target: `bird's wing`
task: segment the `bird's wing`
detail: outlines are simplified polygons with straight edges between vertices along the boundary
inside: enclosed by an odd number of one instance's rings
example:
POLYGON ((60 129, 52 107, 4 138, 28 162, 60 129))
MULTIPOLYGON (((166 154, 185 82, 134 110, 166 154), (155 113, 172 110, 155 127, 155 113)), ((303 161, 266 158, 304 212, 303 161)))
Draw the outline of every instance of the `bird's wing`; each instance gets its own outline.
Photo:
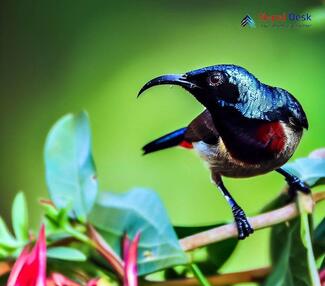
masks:
POLYGON ((216 144, 218 140, 219 136, 219 135, 215 127, 210 113, 208 110, 204 110, 203 112, 190 123, 185 134, 185 140, 189 142, 195 142, 202 141, 208 144, 216 144))

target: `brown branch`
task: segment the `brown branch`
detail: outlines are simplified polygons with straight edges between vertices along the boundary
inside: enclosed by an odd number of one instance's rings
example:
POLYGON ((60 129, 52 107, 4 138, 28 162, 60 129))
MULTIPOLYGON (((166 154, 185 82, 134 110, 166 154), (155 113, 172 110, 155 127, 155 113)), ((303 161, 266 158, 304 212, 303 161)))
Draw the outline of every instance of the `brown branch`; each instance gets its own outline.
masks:
MULTIPOLYGON (((238 283, 251 282, 259 282, 262 280, 270 273, 271 269, 270 267, 264 267, 266 268, 261 268, 247 271, 225 274, 210 276, 206 277, 210 283, 215 286, 223 286, 230 285, 238 283)), ((184 279, 177 279, 165 281, 145 281, 141 283, 141 285, 148 286, 176 286, 180 285, 189 286, 196 286, 201 285, 196 278, 186 278, 184 279)))
MULTIPOLYGON (((233 237, 237 237, 237 229, 235 224, 231 223, 192 235, 179 240, 181 246, 184 251, 189 251, 198 248, 220 241, 233 237)), ((292 203, 280 208, 248 219, 255 230, 261 229, 287 221, 293 219, 299 215, 299 210, 296 203, 292 203)), ((310 196, 305 195, 304 201, 307 202, 303 205, 309 213, 311 210, 311 206, 314 203, 315 204, 325 199, 325 192, 319 192, 312 195, 312 200, 310 196), (310 201, 314 201, 311 203, 310 205, 310 201)))

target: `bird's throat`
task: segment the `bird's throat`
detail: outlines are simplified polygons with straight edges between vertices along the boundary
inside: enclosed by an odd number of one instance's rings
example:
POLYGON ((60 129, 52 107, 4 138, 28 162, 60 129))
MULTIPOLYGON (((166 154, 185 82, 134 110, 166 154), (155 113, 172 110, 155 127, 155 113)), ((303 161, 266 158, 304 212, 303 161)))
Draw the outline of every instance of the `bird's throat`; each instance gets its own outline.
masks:
POLYGON ((260 142, 266 146, 266 148, 272 152, 280 152, 284 149, 285 145, 285 137, 286 137, 284 129, 282 123, 278 122, 268 122, 261 124, 258 128, 257 126, 256 135, 256 139, 260 142))

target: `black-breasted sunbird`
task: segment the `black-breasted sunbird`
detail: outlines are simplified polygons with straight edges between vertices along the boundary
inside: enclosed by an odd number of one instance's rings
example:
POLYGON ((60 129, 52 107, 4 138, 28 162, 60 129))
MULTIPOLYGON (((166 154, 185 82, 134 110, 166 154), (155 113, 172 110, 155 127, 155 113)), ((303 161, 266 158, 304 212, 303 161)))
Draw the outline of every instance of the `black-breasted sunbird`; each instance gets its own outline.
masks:
POLYGON ((176 130, 151 142, 143 147, 144 154, 176 146, 195 149, 208 164, 212 175, 212 179, 223 194, 230 206, 237 226, 239 239, 243 239, 253 232, 252 228, 243 210, 237 203, 223 184, 222 176, 240 178, 256 176, 275 170, 284 176, 289 186, 289 193, 293 194, 297 191, 309 192, 308 186, 297 177, 284 170, 281 166, 288 161, 293 154, 303 134, 303 129, 308 129, 308 123, 305 112, 299 102, 286 90, 264 84, 244 68, 236 65, 216 65, 199 69, 182 74, 173 74, 160 76, 146 83, 140 91, 139 95, 151 87, 164 84, 181 86, 195 97, 206 109, 190 123, 187 127, 176 130))

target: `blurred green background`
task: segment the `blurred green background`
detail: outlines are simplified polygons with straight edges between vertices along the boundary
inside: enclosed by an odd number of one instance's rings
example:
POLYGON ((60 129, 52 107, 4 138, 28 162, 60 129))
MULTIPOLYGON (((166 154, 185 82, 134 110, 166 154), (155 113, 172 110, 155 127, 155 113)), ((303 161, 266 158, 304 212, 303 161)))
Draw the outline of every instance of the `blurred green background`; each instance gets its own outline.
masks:
MULTIPOLYGON (((229 63, 243 66, 253 73, 263 82, 287 89, 297 97, 304 107, 310 121, 310 129, 305 135, 294 157, 305 156, 313 149, 324 146, 325 122, 324 102, 325 88, 325 30, 314 22, 314 27, 301 29, 262 28, 258 26, 258 14, 263 11, 272 14, 287 12, 301 12, 320 7, 320 1, 210 1, 206 0, 118 1, 6 1, 0 3, 1 39, 0 83, 1 105, 1 151, 0 183, 1 197, 0 204, 1 214, 9 220, 10 204, 15 193, 19 190, 26 191, 34 225, 39 222, 40 209, 37 204, 37 198, 47 196, 44 175, 43 146, 47 132, 57 119, 68 112, 76 112, 86 108, 90 115, 93 133, 93 147, 101 189, 124 191, 134 186, 145 186, 154 189, 161 197, 170 215, 172 222, 179 225, 202 224, 231 220, 231 213, 225 201, 210 182, 209 172, 195 154, 187 150, 174 149, 143 157, 140 150, 145 143, 168 132, 187 125, 203 108, 181 88, 158 87, 149 91, 140 99, 136 99, 137 92, 146 81, 161 74, 183 72, 209 65, 229 63), (257 29, 241 28, 240 21, 248 13, 257 21, 257 29)), ((263 205, 274 197, 285 183, 280 176, 274 173, 250 179, 226 179, 226 184, 249 215, 257 213, 263 205)), ((258 231, 254 236, 240 243, 237 253, 223 268, 224 272, 268 265, 267 231, 258 231)))

